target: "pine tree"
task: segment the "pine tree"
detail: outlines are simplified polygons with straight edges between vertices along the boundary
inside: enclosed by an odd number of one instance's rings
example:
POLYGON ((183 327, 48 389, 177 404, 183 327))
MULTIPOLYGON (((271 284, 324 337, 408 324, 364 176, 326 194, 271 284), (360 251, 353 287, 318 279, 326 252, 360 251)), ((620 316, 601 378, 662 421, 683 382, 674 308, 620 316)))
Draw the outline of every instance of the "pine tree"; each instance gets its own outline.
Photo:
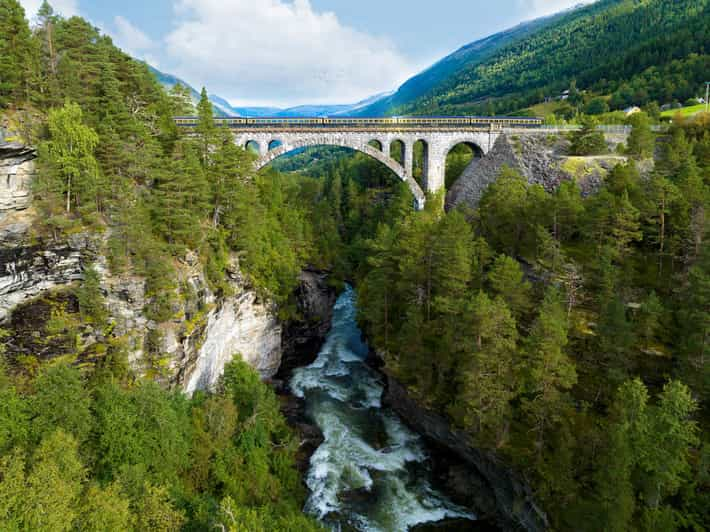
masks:
POLYGON ((559 293, 555 288, 548 288, 538 316, 528 337, 525 342, 523 369, 527 379, 526 387, 529 398, 524 402, 524 409, 530 417, 532 426, 537 436, 537 450, 541 453, 548 432, 559 420, 558 415, 565 390, 569 390, 577 381, 575 366, 564 351, 568 342, 567 331, 568 327, 566 312, 559 293))
POLYGON ((32 47, 31 35, 23 8, 17 0, 0 0, 0 107, 12 103, 18 103, 29 98, 29 87, 32 47))
POLYGON ((172 113, 176 116, 192 116, 195 112, 195 107, 192 101, 192 97, 188 88, 180 83, 176 83, 169 91, 169 95, 172 106, 172 113))
POLYGON ((530 295, 531 287, 529 282, 525 281, 522 269, 516 260, 506 255, 499 255, 494 262, 488 274, 488 282, 493 294, 501 297, 516 317, 519 318, 526 313, 530 305, 530 295))
POLYGON ((205 168, 209 165, 209 157, 210 147, 215 141, 216 128, 214 120, 212 103, 210 102, 205 88, 203 87, 201 93, 200 101, 197 105, 198 121, 197 126, 195 130, 200 140, 201 158, 202 163, 205 168))
POLYGON ((56 48, 55 29, 59 19, 47 0, 43 0, 37 15, 37 25, 34 30, 38 40, 39 70, 38 88, 39 87, 38 103, 49 106, 58 104, 60 91, 57 75, 58 55, 56 48))
POLYGON ((207 213, 207 202, 209 198, 209 193, 204 172, 195 149, 188 142, 182 142, 177 145, 175 157, 169 169, 161 174, 157 181, 154 195, 156 200, 153 209, 153 217, 156 230, 165 236, 169 243, 196 246, 201 240, 200 221, 207 213))
POLYGON ((655 147, 655 136, 651 128, 650 121, 647 114, 642 112, 636 113, 630 117, 629 122, 632 128, 627 141, 628 153, 634 157, 640 159, 651 157, 653 155, 655 147))
POLYGON ((643 341, 645 349, 648 349, 659 331, 661 326, 661 319, 663 316, 664 309, 661 301, 653 290, 643 301, 639 310, 637 321, 639 333, 643 341))
POLYGON ((596 123, 591 119, 584 119, 582 122, 582 129, 572 134, 570 150, 571 154, 580 156, 599 155, 606 153, 608 149, 605 138, 603 133, 596 128, 596 123))
POLYGON ((85 322, 90 323, 100 329, 105 323, 107 318, 107 314, 103 299, 103 294, 101 290, 100 276, 94 266, 89 266, 84 273, 84 280, 76 293, 82 318, 85 322))
POLYGON ((470 333, 465 336, 471 340, 468 358, 462 370, 460 394, 457 401, 450 409, 455 418, 459 418, 464 426, 484 441, 493 437, 494 443, 500 445, 505 437, 508 428, 510 403, 518 389, 515 374, 515 364, 517 333, 515 320, 503 301, 499 299, 491 300, 484 292, 479 292, 470 303, 470 333))
POLYGON ((485 239, 489 242, 494 249, 504 252, 511 256, 516 256, 520 249, 524 237, 523 233, 526 224, 525 209, 527 198, 527 183, 520 173, 508 167, 504 167, 496 180, 484 192, 477 211, 481 230, 485 239))
POLYGON ((699 262, 688 271, 688 282, 681 294, 677 316, 680 334, 679 348, 683 374, 685 380, 706 397, 710 396, 710 252, 706 247, 699 262))

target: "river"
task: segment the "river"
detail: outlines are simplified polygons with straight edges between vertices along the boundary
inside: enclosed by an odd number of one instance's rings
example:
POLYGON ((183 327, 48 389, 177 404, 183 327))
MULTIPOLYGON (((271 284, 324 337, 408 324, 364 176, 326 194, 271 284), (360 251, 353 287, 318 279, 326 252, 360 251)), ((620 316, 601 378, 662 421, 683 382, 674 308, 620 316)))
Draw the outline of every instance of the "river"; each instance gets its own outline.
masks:
POLYGON ((290 382, 292 393, 306 400, 306 414, 321 428, 325 440, 312 456, 306 480, 310 493, 305 510, 334 530, 389 531, 405 531, 417 525, 449 519, 476 519, 470 512, 455 505, 430 485, 427 450, 420 436, 408 429, 392 411, 382 407, 383 384, 379 374, 364 363, 369 352, 356 323, 355 292, 348 286, 335 304, 332 327, 317 358, 311 365, 296 370, 290 382))

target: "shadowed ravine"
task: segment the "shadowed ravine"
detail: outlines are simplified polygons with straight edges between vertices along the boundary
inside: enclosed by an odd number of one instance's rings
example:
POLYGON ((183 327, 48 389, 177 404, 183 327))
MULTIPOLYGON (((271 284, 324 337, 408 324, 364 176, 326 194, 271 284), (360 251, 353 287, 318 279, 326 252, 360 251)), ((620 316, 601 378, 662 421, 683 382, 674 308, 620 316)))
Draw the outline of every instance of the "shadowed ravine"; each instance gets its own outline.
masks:
POLYGON ((364 531, 404 531, 416 525, 448 518, 475 518, 470 512, 453 504, 429 485, 426 450, 420 437, 405 426, 395 414, 381 406, 383 387, 379 375, 364 363, 368 352, 355 321, 356 313, 354 292, 349 286, 335 304, 332 328, 316 360, 309 366, 296 370, 291 381, 292 393, 305 399, 307 414, 322 430, 325 440, 312 457, 306 480, 310 493, 305 510, 336 530, 352 527, 364 531))

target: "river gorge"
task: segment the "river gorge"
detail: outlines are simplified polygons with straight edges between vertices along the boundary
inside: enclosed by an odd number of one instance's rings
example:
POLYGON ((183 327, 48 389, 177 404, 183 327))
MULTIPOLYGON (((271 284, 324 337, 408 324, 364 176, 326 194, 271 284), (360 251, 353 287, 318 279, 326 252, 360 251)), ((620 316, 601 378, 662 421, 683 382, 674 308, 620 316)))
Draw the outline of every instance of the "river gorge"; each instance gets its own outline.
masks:
MULTIPOLYGON (((355 291, 348 286, 335 303, 332 327, 315 361, 310 365, 296 370, 290 382, 292 393, 305 400, 307 417, 318 425, 324 436, 324 441, 312 456, 306 480, 310 493, 305 509, 334 530, 351 529, 370 531, 406 530, 420 524, 450 519, 475 520, 474 514, 448 500, 446 496, 432 487, 428 462, 428 451, 422 438, 407 427, 392 410, 382 406, 383 384, 381 376, 366 364, 368 350, 356 322, 355 291)), ((460 529, 469 529, 463 523, 460 529)))

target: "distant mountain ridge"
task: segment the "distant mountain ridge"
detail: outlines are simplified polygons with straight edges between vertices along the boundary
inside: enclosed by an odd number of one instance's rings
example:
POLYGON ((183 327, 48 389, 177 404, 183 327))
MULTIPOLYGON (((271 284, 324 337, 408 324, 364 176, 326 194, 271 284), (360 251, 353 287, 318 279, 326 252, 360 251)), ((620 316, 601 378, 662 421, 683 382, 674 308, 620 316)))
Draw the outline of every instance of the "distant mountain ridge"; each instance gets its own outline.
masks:
MULTIPOLYGON (((376 102, 380 99, 388 96, 392 93, 382 93, 353 104, 331 105, 301 105, 288 108, 250 106, 233 106, 225 99, 217 95, 211 94, 208 97, 213 106, 216 116, 280 117, 331 116, 343 116, 357 111, 376 102)), ((200 100, 200 92, 183 80, 171 74, 162 72, 148 64, 151 71, 165 88, 169 89, 178 84, 185 86, 190 92, 194 105, 200 100)))

